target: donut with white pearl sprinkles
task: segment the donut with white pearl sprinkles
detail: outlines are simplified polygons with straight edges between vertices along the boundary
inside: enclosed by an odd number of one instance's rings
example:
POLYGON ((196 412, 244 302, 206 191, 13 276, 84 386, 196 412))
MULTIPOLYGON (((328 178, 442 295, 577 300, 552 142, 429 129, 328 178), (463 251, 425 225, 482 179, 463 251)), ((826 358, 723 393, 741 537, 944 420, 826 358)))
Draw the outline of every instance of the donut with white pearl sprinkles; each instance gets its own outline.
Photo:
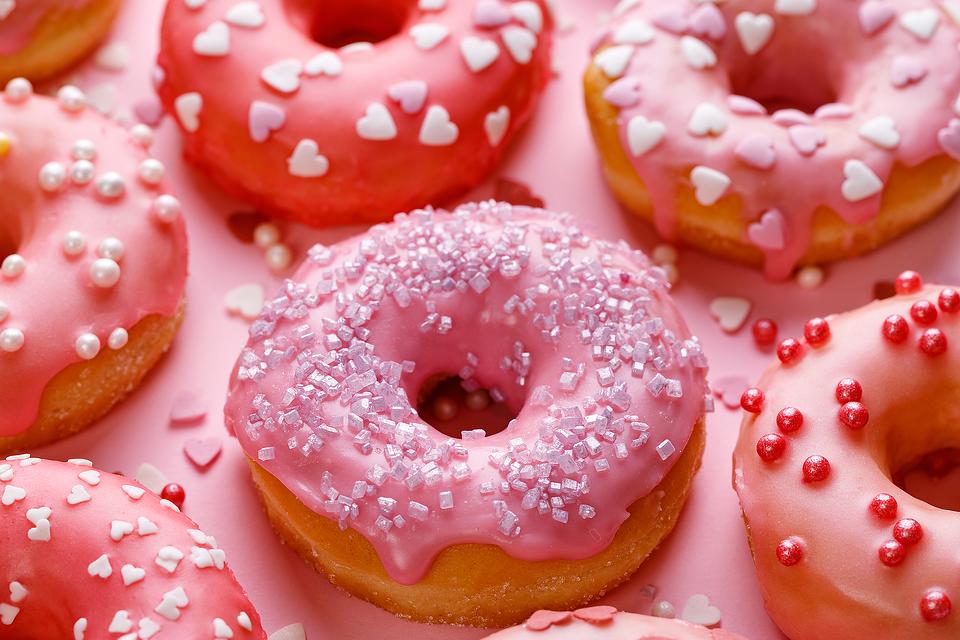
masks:
POLYGON ((254 323, 232 379, 225 412, 228 427, 241 442, 273 526, 290 545, 336 585, 397 614, 422 621, 498 626, 518 623, 538 609, 576 608, 629 577, 672 529, 684 502, 704 447, 704 414, 713 408, 705 379, 707 360, 670 297, 666 273, 637 250, 588 237, 570 216, 486 201, 449 211, 417 210, 332 247, 318 245, 254 323))
POLYGON ((447 202, 480 183, 495 167, 511 139, 531 116, 551 75, 551 51, 554 23, 545 0, 265 0, 238 3, 234 0, 168 1, 163 20, 156 86, 161 100, 184 134, 186 156, 226 190, 256 206, 259 211, 317 226, 386 222, 397 212, 447 202))
POLYGON ((60 462, 20 454, 0 459, 0 542, 9 561, 0 566, 0 638, 97 640, 101 638, 133 640, 154 638, 266 640, 257 611, 228 566, 225 551, 191 519, 180 512, 176 505, 127 478, 95 469, 89 460, 77 459, 60 462))
POLYGON ((896 295, 846 313, 808 321, 801 340, 789 338, 779 343, 777 363, 766 371, 757 385, 743 393, 744 418, 734 457, 733 485, 738 493, 766 608, 772 619, 793 640, 899 638, 929 640, 960 636, 960 615, 953 611, 952 599, 960 598, 960 560, 956 555, 960 515, 914 497, 893 480, 923 460, 960 443, 960 428, 953 419, 960 377, 960 291, 949 286, 925 285, 917 272, 906 271, 895 280, 896 295))
MULTIPOLYGON (((584 81, 587 109, 607 183, 626 208, 653 223, 660 234, 723 257, 764 267, 769 278, 785 279, 798 267, 842 259, 875 249, 936 214, 960 188, 960 68, 955 62, 960 35, 960 9, 954 1, 726 0, 722 2, 621 0, 596 43, 584 81)), ((800 271, 800 282, 816 280, 816 272, 800 271)))
POLYGON ((27 79, 11 79, 0 96, 0 239, 0 407, 0 451, 8 452, 45 443, 70 435, 97 420, 134 388, 170 346, 182 318, 187 262, 186 234, 178 200, 164 190, 162 163, 148 156, 149 133, 142 126, 128 132, 86 107, 83 92, 69 85, 60 89, 55 99, 36 95, 27 79))

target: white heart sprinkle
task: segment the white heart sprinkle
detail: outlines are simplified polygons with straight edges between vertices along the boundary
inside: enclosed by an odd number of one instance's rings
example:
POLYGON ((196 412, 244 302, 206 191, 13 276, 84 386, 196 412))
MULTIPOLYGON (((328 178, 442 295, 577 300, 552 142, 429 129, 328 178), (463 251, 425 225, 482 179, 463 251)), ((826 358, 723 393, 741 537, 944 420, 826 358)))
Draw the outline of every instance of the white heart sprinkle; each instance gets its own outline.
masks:
POLYGON ((594 56, 593 62, 609 78, 616 78, 623 75, 634 53, 634 47, 631 45, 616 45, 604 49, 594 56))
POLYGON ((870 167, 860 160, 847 160, 844 166, 844 174, 845 178, 841 189, 843 197, 850 202, 857 202, 878 194, 883 190, 883 183, 870 167))
POLYGON ((142 537, 155 534, 159 531, 157 524, 143 516, 138 516, 137 522, 138 530, 137 528, 138 535, 142 537))
POLYGON ((10 601, 14 603, 19 603, 30 593, 19 581, 14 581, 9 583, 10 601))
POLYGON ((444 9, 447 4, 447 0, 419 0, 418 5, 419 8, 424 11, 439 11, 444 9))
POLYGON ((522 23, 529 29, 535 33, 540 33, 543 26, 543 14, 538 4, 528 0, 522 0, 511 5, 510 10, 513 16, 522 23))
POLYGON ((105 553, 88 565, 88 572, 91 577, 99 577, 105 579, 112 575, 112 567, 108 557, 105 553))
MULTIPOLYGON (((329 162, 327 157, 319 153, 319 147, 315 140, 307 139, 302 139, 298 143, 288 161, 288 170, 291 175, 298 177, 308 178, 321 177, 329 171, 329 162)), ((262 307, 262 299, 263 295, 262 288, 260 288, 260 302, 258 306, 257 315, 262 307)))
POLYGON ((45 519, 40 519, 35 523, 35 527, 28 529, 27 536, 31 541, 36 541, 47 542, 51 540, 51 525, 49 520, 45 519))
POLYGON ((118 86, 110 81, 93 86, 86 89, 85 96, 87 104, 99 113, 103 115, 110 115, 114 110, 116 106, 120 95, 118 86))
POLYGON ((460 51, 462 56, 468 67, 472 72, 477 73, 488 67, 496 61, 500 54, 499 46, 494 42, 490 40, 473 36, 469 36, 462 39, 460 45, 460 51))
POLYGON ((816 8, 816 0, 776 0, 774 12, 784 15, 794 15, 799 16, 804 15, 808 15, 814 12, 816 8))
POLYGON ((120 610, 115 613, 107 632, 114 633, 118 633, 122 634, 130 631, 133 627, 133 623, 129 618, 129 612, 125 610, 120 610))
POLYGON ((121 71, 127 68, 130 58, 130 51, 126 43, 117 41, 109 43, 99 49, 94 58, 94 63, 101 68, 113 71, 121 71))
POLYGON ((0 21, 1 21, 8 17, 13 11, 16 7, 16 0, 0 0, 0 21))
POLYGON ((88 623, 86 618, 79 618, 75 623, 73 627, 74 636, 74 640, 85 640, 85 632, 87 629, 88 623))
POLYGON ((655 32, 652 26, 645 21, 637 19, 633 19, 625 22, 616 29, 612 38, 613 42, 618 45, 643 45, 652 41, 655 37, 655 32))
POLYGON ((179 563, 184 557, 183 553, 177 548, 170 546, 165 546, 159 550, 155 560, 156 564, 170 573, 174 573, 179 563))
POLYGON ((81 484, 77 484, 72 487, 70 494, 67 496, 66 500, 69 505, 75 505, 90 501, 91 500, 91 496, 81 484))
POLYGON ((252 631, 252 623, 249 616, 246 612, 241 611, 237 617, 237 622, 240 627, 248 631, 252 631))
POLYGON ((101 475, 99 471, 92 469, 91 469, 78 473, 78 478, 82 480, 86 483, 92 486, 96 486, 100 483, 101 479, 101 475))
POLYGON ((879 116, 868 121, 861 126, 858 133, 864 139, 884 149, 894 149, 898 147, 900 142, 900 135, 892 118, 885 116, 879 116))
POLYGON ((14 474, 12 466, 9 464, 0 464, 0 481, 7 482, 13 479, 14 474))
POLYGON ((682 612, 680 617, 684 620, 691 623, 708 627, 714 627, 721 623, 721 613, 718 608, 710 604, 708 597, 702 594, 695 594, 689 598, 682 612))
POLYGON ((709 309, 711 316, 716 319, 722 330, 728 333, 733 333, 739 330, 745 323, 750 313, 753 304, 748 300, 744 298, 734 297, 717 297, 711 303, 709 309))
POLYGON ((666 133, 666 127, 662 122, 649 120, 641 115, 636 115, 629 120, 627 128, 627 136, 631 154, 636 157, 643 155, 660 144, 666 133))
POLYGON ((217 640, 230 639, 234 637, 233 631, 225 621, 220 618, 214 618, 213 622, 214 632, 214 636, 217 640))
POLYGON ((211 57, 218 57, 227 55, 230 50, 230 39, 229 28, 224 22, 216 21, 209 26, 206 30, 199 33, 195 36, 192 46, 195 53, 199 55, 211 57))
POLYGON ((134 476, 134 479, 153 493, 160 494, 167 483, 167 479, 164 473, 154 466, 148 463, 142 463, 138 468, 134 476))
POLYGON ((202 110, 203 104, 203 100, 201 94, 194 92, 179 95, 175 100, 174 105, 179 122, 187 132, 196 132, 199 128, 199 116, 202 110))
POLYGON ((36 525, 40 521, 49 518, 52 513, 52 509, 48 507, 41 507, 37 508, 32 508, 27 510, 26 515, 27 520, 36 525))
POLYGON ((110 526, 110 536, 113 541, 121 541, 123 537, 132 533, 134 529, 133 524, 127 521, 113 520, 110 526))
POLYGON ((0 497, 0 504, 6 506, 10 506, 16 502, 22 500, 26 497, 27 493, 25 489, 12 485, 6 485, 2 494, 0 497))
POLYGON ((735 17, 735 27, 741 44, 745 52, 749 55, 754 55, 764 48, 772 36, 775 24, 771 16, 764 14, 756 14, 749 12, 742 12, 735 17))
POLYGON ((510 110, 506 105, 502 105, 495 111, 489 113, 485 116, 484 127, 489 142, 491 146, 497 146, 503 139, 508 131, 510 120, 510 110))
POLYGON ((127 484, 123 484, 121 487, 122 491, 127 494, 130 498, 134 500, 138 500, 145 494, 145 490, 143 488, 132 485, 127 484))
POLYGON ((196 10, 201 8, 205 6, 207 0, 184 0, 184 4, 188 8, 192 10, 196 10))
POLYGON ((688 131, 694 136, 721 135, 727 130, 728 122, 726 115, 717 107, 710 103, 702 103, 697 106, 692 115, 688 124, 688 131))
POLYGON ((940 19, 939 13, 933 8, 909 11, 902 14, 900 18, 900 25, 905 29, 921 40, 928 40, 932 38, 937 29, 940 19))
POLYGON ((20 610, 19 608, 6 603, 0 603, 0 624, 7 625, 12 625, 20 610))
POLYGON ((420 23, 412 27, 409 32, 415 44, 419 49, 426 50, 431 50, 443 42, 449 36, 450 30, 445 26, 438 23, 420 23))
POLYGON ((714 67, 717 63, 717 57, 714 51, 704 42, 692 36, 683 36, 680 41, 681 50, 689 66, 696 70, 700 70, 714 67))
POLYGON ((397 135, 397 128, 394 119, 385 105, 374 102, 367 107, 365 115, 356 122, 356 131, 360 137, 367 140, 379 141, 395 139, 397 135))
POLYGON ((148 640, 157 634, 161 630, 161 626, 156 622, 150 618, 141 618, 138 623, 138 638, 141 640, 148 640))
POLYGON ((295 93, 300 87, 300 75, 303 71, 303 64, 298 59, 285 59, 274 63, 263 69, 261 73, 261 79, 270 87, 281 93, 295 93))
POLYGON ((423 121, 418 138, 422 144, 429 146, 447 146, 453 144, 458 139, 459 129, 455 123, 451 122, 449 114, 443 106, 434 105, 429 107, 423 121))
POLYGON ((521 64, 526 64, 530 62, 533 52, 537 45, 537 36, 527 28, 511 25, 501 29, 501 37, 506 48, 516 63, 521 64))
POLYGON ((716 203, 725 194, 731 183, 731 179, 726 174, 711 168, 703 166, 697 166, 691 171, 690 178, 695 188, 695 197, 700 204, 706 206, 710 206, 716 203))
POLYGON ((67 460, 67 463, 75 465, 89 468, 93 466, 93 464, 90 460, 82 458, 72 458, 67 460))
POLYGON ((238 286, 230 291, 226 294, 224 303, 226 308, 229 313, 239 315, 244 318, 253 320, 258 317, 263 307, 265 296, 263 288, 260 284, 253 283, 238 286))
POLYGON ((235 5, 228 10, 225 16, 225 21, 235 26, 245 28, 254 29, 262 27, 265 22, 265 17, 259 3, 254 1, 245 1, 235 5))
POLYGON ((145 578, 146 572, 144 569, 135 566, 131 564, 124 564, 121 569, 121 575, 125 586, 129 586, 138 582, 145 578))
POLYGON ((960 25, 960 1, 956 0, 942 0, 941 7, 948 16, 952 20, 957 24, 960 25))
POLYGON ((331 77, 337 77, 343 72, 343 64, 341 59, 335 52, 329 51, 325 51, 315 56, 308 61, 303 69, 307 76, 312 76, 325 75, 331 77))
POLYGON ((282 628, 275 631, 269 635, 268 640, 306 640, 306 636, 304 628, 301 623, 295 623, 282 628))

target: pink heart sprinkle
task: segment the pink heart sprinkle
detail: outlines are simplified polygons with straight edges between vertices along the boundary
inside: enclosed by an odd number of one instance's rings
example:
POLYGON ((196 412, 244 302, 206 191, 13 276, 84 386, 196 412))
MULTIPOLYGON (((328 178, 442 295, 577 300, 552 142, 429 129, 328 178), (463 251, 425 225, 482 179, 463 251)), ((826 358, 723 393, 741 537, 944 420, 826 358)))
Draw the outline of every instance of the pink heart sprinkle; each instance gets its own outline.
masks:
POLYGON ((859 20, 861 28, 866 35, 870 36, 875 34, 884 28, 896 15, 896 10, 892 7, 884 2, 876 0, 868 0, 859 6, 859 20))
POLYGON ((839 103, 828 103, 818 108, 814 114, 814 118, 825 119, 843 119, 851 117, 854 112, 853 108, 847 104, 839 103))
POLYGON ((810 116, 803 112, 797 109, 781 109, 773 113, 772 118, 773 122, 777 125, 787 127, 800 124, 809 124, 812 122, 810 116))
POLYGON ((271 103, 260 101, 254 101, 250 107, 248 120, 249 130, 251 138, 256 142, 261 143, 266 141, 272 132, 281 128, 285 121, 286 114, 285 110, 278 106, 271 103))
POLYGON ((173 398, 169 415, 171 424, 178 425, 182 425, 194 423, 201 421, 206 416, 207 410, 204 400, 191 390, 185 390, 180 392, 173 398))
POLYGON ((158 66, 151 67, 150 76, 152 85, 155 89, 159 89, 165 81, 166 77, 166 72, 162 67, 158 66))
POLYGON ((818 148, 826 144, 827 140, 825 133, 817 127, 806 125, 793 125, 788 130, 788 136, 792 144, 801 155, 808 156, 815 154, 818 148))
POLYGON ((564 623, 571 619, 572 615, 570 612, 558 612, 546 610, 538 610, 532 614, 525 624, 525 628, 531 631, 543 631, 549 629, 552 625, 564 623))
POLYGON ((689 23, 683 9, 672 7, 659 12, 652 21, 655 26, 671 33, 678 35, 685 34, 689 27, 689 23))
POLYGON ((184 453, 189 460, 201 469, 210 465, 220 454, 222 450, 222 441, 220 437, 211 437, 206 439, 194 438, 187 439, 184 443, 183 448, 184 453))
POLYGON ((416 114, 423 108, 428 92, 428 85, 422 81, 405 81, 391 85, 388 90, 388 96, 393 100, 398 103, 403 111, 408 114, 416 114))
POLYGON ((713 3, 707 3, 702 5, 694 11, 690 18, 690 28, 693 33, 716 40, 720 40, 726 35, 726 24, 725 19, 721 11, 713 3))
POLYGON ((907 56, 896 56, 893 61, 891 67, 891 83, 898 88, 902 88, 912 83, 921 81, 926 76, 928 71, 926 66, 919 60, 915 58, 907 56))
POLYGON ((593 624, 601 624, 610 622, 618 611, 616 607, 605 605, 589 607, 579 609, 573 612, 574 617, 580 620, 593 624))
POLYGON ((942 149, 953 158, 960 159, 960 119, 952 119, 947 126, 938 132, 938 140, 942 149))
POLYGON ((759 169, 770 169, 776 163, 776 154, 773 141, 770 137, 764 134, 751 134, 741 140, 735 150, 735 156, 749 166, 759 169))
POLYGON ((738 95, 730 95, 727 100, 729 108, 735 113, 742 115, 753 115, 762 116, 767 115, 767 109, 761 104, 753 99, 738 95))
POLYGON ((510 21, 512 16, 510 9, 505 5, 497 0, 478 0, 475 6, 474 13, 474 22, 477 26, 491 28, 502 26, 510 21))
POLYGON ((164 116, 164 111, 161 102, 155 97, 150 97, 137 102, 133 107, 133 112, 136 117, 141 123, 154 127, 158 125, 164 116))
POLYGON ((628 108, 637 105, 640 101, 640 83, 639 78, 633 77, 623 77, 610 84, 605 90, 603 94, 604 99, 609 103, 620 108, 628 108))
POLYGON ((751 224, 748 228, 748 239, 759 248, 775 251, 782 250, 785 245, 785 223, 782 213, 777 209, 770 209, 763 214, 758 222, 751 224))
POLYGON ((732 375, 730 376, 724 376, 711 381, 711 389, 714 395, 729 409, 738 409, 740 406, 741 397, 744 391, 750 386, 750 382, 746 377, 732 375))

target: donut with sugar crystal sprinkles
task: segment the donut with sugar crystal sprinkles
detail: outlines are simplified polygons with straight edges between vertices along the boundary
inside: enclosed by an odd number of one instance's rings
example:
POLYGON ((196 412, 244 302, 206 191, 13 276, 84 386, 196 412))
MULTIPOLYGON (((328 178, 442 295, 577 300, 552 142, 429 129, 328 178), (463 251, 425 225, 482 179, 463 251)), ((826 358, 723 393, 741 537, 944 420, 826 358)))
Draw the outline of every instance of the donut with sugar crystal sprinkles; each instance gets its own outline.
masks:
POLYGON ((847 313, 814 319, 791 357, 769 368, 756 387, 757 404, 745 415, 734 457, 733 485, 738 493, 767 612, 791 640, 892 638, 939 639, 960 636, 960 615, 952 609, 960 593, 956 544, 960 514, 934 506, 906 492, 891 479, 929 454, 954 446, 960 434, 952 410, 960 364, 960 293, 953 287, 924 284, 919 274, 909 270, 895 280, 896 295, 847 313))
POLYGON ((182 319, 187 263, 186 232, 179 201, 167 191, 164 165, 148 153, 142 136, 111 123, 86 106, 84 94, 74 86, 63 86, 54 98, 36 95, 27 79, 10 80, 0 99, 0 286, 0 451, 9 452, 63 438, 90 425, 134 389, 170 346, 182 319))
POLYGON ((630 576, 674 526, 701 458, 705 413, 713 407, 705 381, 707 361, 670 297, 665 273, 639 251, 589 237, 570 216, 486 201, 449 211, 417 210, 334 246, 315 245, 301 268, 267 304, 238 360, 225 409, 227 423, 242 445, 272 523, 285 540, 338 586, 393 612, 418 620, 486 626, 514 625, 538 609, 575 607, 594 599, 630 576), (427 423, 416 402, 438 377, 449 376, 469 391, 483 390, 512 417, 500 432, 472 428, 448 434, 427 423))
POLYGON ((16 639, 59 638, 77 640, 111 639, 132 640, 155 638, 267 640, 257 612, 226 563, 226 555, 214 539, 172 504, 125 477, 96 470, 88 460, 76 459, 60 462, 18 454, 0 461, 0 540, 7 560, 0 566, 0 637, 16 639))
POLYGON ((184 134, 186 156, 230 192, 270 213, 316 226, 387 221, 394 213, 429 204, 440 204, 476 185, 493 169, 513 135, 529 118, 549 78, 553 20, 543 0, 333 0, 319 4, 310 0, 261 0, 238 3, 233 0, 208 0, 204 2, 170 1, 163 20, 157 79, 158 94, 184 134))
POLYGON ((623 0, 614 11, 613 20, 597 40, 584 81, 588 113, 608 184, 627 209, 653 222, 659 234, 725 257, 758 265, 773 279, 787 278, 795 267, 842 259, 872 250, 936 214, 960 188, 960 65, 956 64, 960 15, 955 3, 924 0, 846 2, 823 0, 731 0, 717 3, 688 0, 667 3, 623 0))

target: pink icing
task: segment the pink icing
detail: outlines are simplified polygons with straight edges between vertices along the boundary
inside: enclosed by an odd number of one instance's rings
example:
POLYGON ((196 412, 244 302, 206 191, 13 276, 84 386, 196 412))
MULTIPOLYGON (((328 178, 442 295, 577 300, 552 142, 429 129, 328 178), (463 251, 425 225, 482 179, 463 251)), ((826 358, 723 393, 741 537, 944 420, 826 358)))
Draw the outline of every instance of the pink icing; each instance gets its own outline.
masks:
POLYGON ((173 505, 124 477, 95 470, 86 459, 57 462, 21 455, 0 462, 0 534, 7 562, 0 568, 0 636, 18 638, 148 638, 152 637, 266 639, 258 614, 226 564, 225 555, 215 541, 173 505), (216 632, 228 627, 231 635, 216 632))
POLYGON ((173 315, 183 296, 187 265, 185 226, 181 216, 164 223, 155 213, 155 204, 164 191, 163 183, 148 184, 137 176, 142 162, 149 157, 125 129, 110 124, 90 109, 70 110, 55 100, 38 96, 15 98, 10 89, 0 103, 0 135, 9 141, 9 150, 0 156, 0 189, 5 195, 0 205, 0 261, 15 251, 26 266, 20 275, 0 274, 0 343, 5 333, 22 335, 22 346, 11 352, 0 350, 0 436, 24 432, 36 419, 41 395, 49 381, 70 364, 82 361, 77 340, 96 338, 100 349, 121 348, 119 336, 150 314, 173 315), (85 184, 76 184, 69 173, 76 166, 74 147, 77 140, 91 140, 95 149, 91 180, 85 184), (96 286, 90 272, 94 262, 112 254, 121 274, 118 282, 111 287, 96 286), (44 166, 55 161, 65 173, 61 186, 50 192, 42 190, 38 176, 44 166), (111 171, 121 175, 125 192, 116 198, 100 195, 98 184, 111 171), (85 248, 70 254, 64 245, 68 232, 80 231, 85 248), (122 256, 117 256, 101 244, 108 239, 120 240, 122 256))
POLYGON ((28 44, 40 22, 52 14, 79 10, 89 5, 95 4, 98 0, 7 0, 10 4, 0 3, 0 55, 13 55, 28 44))
POLYGON ((528 118, 549 74, 552 21, 542 0, 509 2, 497 0, 417 3, 413 0, 392 0, 375 9, 384 21, 396 20, 396 34, 369 47, 327 47, 313 40, 312 31, 335 31, 366 20, 367 7, 351 8, 339 1, 319 14, 314 2, 303 0, 259 0, 255 16, 229 15, 235 0, 210 0, 194 11, 181 2, 169 2, 163 24, 159 64, 165 78, 157 88, 167 110, 175 115, 186 136, 186 153, 220 183, 268 212, 298 218, 315 225, 384 220, 396 212, 443 200, 476 184, 492 169, 510 138, 528 118))
POLYGON ((514 557, 531 560, 588 558, 606 547, 627 515, 627 506, 650 493, 671 469, 705 408, 705 358, 669 297, 664 274, 638 252, 587 237, 568 218, 524 207, 486 203, 465 206, 452 213, 417 211, 332 247, 314 247, 311 256, 252 326, 250 343, 241 355, 226 406, 226 421, 247 453, 315 511, 363 534, 373 544, 391 577, 407 585, 419 580, 442 549, 460 543, 496 544, 514 557), (489 436, 470 432, 461 440, 448 438, 418 418, 409 401, 431 375, 457 372, 469 383, 497 391, 518 417, 502 432, 489 436))
POLYGON ((537 640, 543 638, 562 640, 744 640, 741 636, 721 630, 713 630, 679 620, 667 619, 617 611, 612 607, 591 607, 590 609, 605 609, 607 614, 599 619, 588 609, 566 612, 537 611, 525 624, 490 635, 487 640, 537 640))
MULTIPOLYGON (((910 305, 921 299, 936 304, 942 287, 928 286, 914 293, 876 302, 852 312, 828 317, 830 338, 819 347, 806 346, 795 363, 771 366, 757 385, 766 395, 760 414, 745 417, 734 457, 734 483, 748 522, 755 562, 768 613, 792 640, 898 638, 930 640, 960 635, 960 616, 956 610, 937 622, 926 622, 920 612, 920 600, 930 591, 945 590, 955 609, 959 600, 956 542, 960 526, 960 514, 934 507, 898 488, 889 477, 898 470, 887 468, 888 435, 894 429, 911 429, 911 424, 894 424, 887 412, 930 398, 930 390, 953 383, 960 366, 960 320, 957 313, 940 310, 936 322, 925 326, 911 320, 910 305), (885 566, 877 555, 882 545, 894 538, 893 527, 902 517, 918 520, 924 532, 922 541, 905 549, 905 559, 897 566, 885 566), (841 423, 837 389, 839 381, 849 377, 859 381, 869 419, 857 430, 841 423), (935 357, 922 352, 917 343, 926 328, 935 328, 946 334, 948 349, 935 357), (825 456, 830 465, 829 476, 816 482, 803 482, 802 464, 811 455, 825 456), (886 318, 895 313, 905 318, 909 333, 901 343, 890 342, 880 332, 886 318), (758 439, 775 433, 786 440, 780 457, 767 462, 758 455, 758 439), (896 514, 881 518, 869 510, 872 501, 880 492, 892 495, 897 503, 896 514), (798 408, 803 417, 800 428, 778 428, 777 414, 786 407, 798 408), (778 560, 778 548, 785 540, 795 555, 778 560)), ((951 411, 952 401, 945 398, 942 411, 951 411)))
POLYGON ((858 2, 799 1, 794 4, 810 12, 802 15, 779 13, 768 0, 733 0, 710 6, 710 20, 722 19, 729 28, 698 36, 693 26, 704 5, 685 0, 665 12, 657 2, 636 3, 617 16, 601 45, 627 48, 631 59, 622 71, 612 64, 609 77, 637 78, 647 90, 635 105, 611 102, 619 107, 623 147, 630 152, 630 122, 639 116, 664 125, 667 133, 662 143, 631 160, 651 195, 657 229, 667 237, 674 237, 676 192, 694 166, 702 165, 721 172, 732 180, 725 194, 740 197, 746 221, 756 221, 768 210, 779 209, 787 223, 784 246, 761 246, 770 277, 785 278, 809 247, 812 214, 819 206, 829 206, 851 225, 868 222, 878 214, 883 189, 861 191, 854 202, 844 194, 845 166, 851 159, 862 162, 885 184, 896 162, 909 167, 945 153, 960 159, 960 146, 937 136, 958 115, 955 103, 960 93, 960 67, 955 63, 960 33, 946 8, 926 0, 864 3, 870 35, 861 30, 858 2), (864 123, 881 116, 892 118, 900 139, 893 149, 879 146, 858 134, 864 123), (722 133, 696 136, 688 131, 695 110, 704 103, 719 109, 722 133), (751 103, 731 93, 745 93, 766 103, 774 113, 767 117, 751 103), (637 24, 655 29, 651 40, 637 45, 637 24), (844 103, 817 111, 815 116, 782 107, 799 106, 811 112, 826 102, 844 103), (763 18, 750 18, 751 13, 772 21, 773 31, 765 41, 763 18), (759 48, 754 55, 747 54, 744 42, 759 48), (883 19, 891 11, 897 19, 883 19), (689 63, 684 48, 692 51, 689 63))

